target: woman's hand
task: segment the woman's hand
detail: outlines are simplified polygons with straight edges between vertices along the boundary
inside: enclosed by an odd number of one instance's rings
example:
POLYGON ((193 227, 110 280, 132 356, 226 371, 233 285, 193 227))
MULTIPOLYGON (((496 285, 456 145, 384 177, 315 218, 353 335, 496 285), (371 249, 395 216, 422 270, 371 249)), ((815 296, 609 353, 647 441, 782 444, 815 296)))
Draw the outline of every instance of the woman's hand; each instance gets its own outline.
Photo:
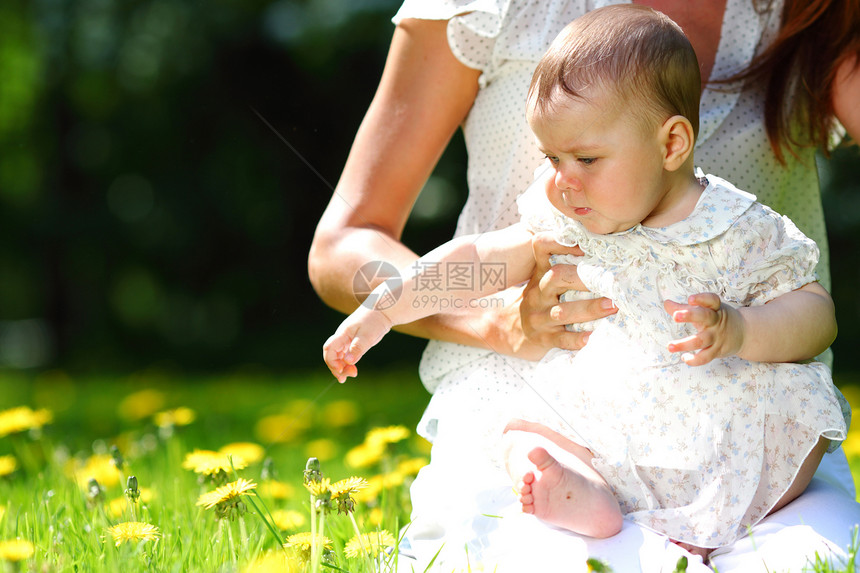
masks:
POLYGON ((534 273, 523 291, 519 309, 521 330, 530 348, 539 349, 543 355, 552 347, 574 350, 584 347, 591 332, 572 332, 565 329, 565 325, 587 322, 608 316, 617 312, 611 300, 604 298, 560 303, 559 297, 567 290, 587 290, 578 276, 576 266, 562 264, 551 266, 550 255, 567 254, 577 256, 584 255, 579 247, 568 247, 556 243, 548 232, 535 235, 532 243, 536 263, 534 273))

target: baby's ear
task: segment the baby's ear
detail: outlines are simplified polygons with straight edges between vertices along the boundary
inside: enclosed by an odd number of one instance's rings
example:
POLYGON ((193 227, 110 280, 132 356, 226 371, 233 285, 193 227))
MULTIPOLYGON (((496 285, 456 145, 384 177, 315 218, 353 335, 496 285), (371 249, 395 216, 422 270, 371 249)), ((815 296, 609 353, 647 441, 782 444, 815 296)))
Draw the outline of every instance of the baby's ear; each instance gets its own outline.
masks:
POLYGON ((664 147, 664 168, 668 171, 676 171, 683 165, 692 154, 695 143, 695 137, 692 125, 688 119, 680 115, 675 115, 666 120, 661 128, 661 140, 664 147))

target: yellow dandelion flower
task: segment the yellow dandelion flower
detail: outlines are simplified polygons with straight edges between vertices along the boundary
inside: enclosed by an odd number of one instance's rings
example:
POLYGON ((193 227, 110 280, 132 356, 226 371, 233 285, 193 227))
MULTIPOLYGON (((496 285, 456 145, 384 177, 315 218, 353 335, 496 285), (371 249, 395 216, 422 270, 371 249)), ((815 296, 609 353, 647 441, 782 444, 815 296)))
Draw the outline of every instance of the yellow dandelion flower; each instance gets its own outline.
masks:
POLYGON ((353 537, 345 546, 344 553, 348 558, 355 558, 364 555, 368 555, 372 558, 375 558, 388 549, 396 544, 396 539, 391 533, 385 530, 380 531, 353 537))
POLYGON ((379 507, 373 507, 369 512, 367 518, 369 523, 375 527, 381 526, 384 518, 383 510, 379 507))
POLYGON ((18 433, 34 429, 39 429, 52 421, 52 413, 46 409, 34 410, 25 406, 20 406, 0 412, 0 438, 10 434, 18 433))
MULTIPOLYGON (((312 545, 314 541, 314 535, 307 531, 300 533, 296 533, 287 537, 287 542, 283 544, 285 548, 299 549, 303 551, 310 551, 312 545)), ((318 533, 316 535, 316 540, 317 544, 327 548, 331 546, 331 539, 318 533)))
POLYGON ((330 489, 332 493, 332 497, 335 498, 346 496, 353 494, 367 486, 367 482, 364 478, 358 477, 350 477, 331 484, 330 489))
POLYGON ((368 480, 365 488, 355 494, 355 499, 360 502, 367 504, 377 500, 385 487, 384 478, 380 474, 372 477, 368 480))
POLYGON ((413 449, 417 452, 421 454, 428 455, 431 453, 432 446, 431 442, 420 436, 416 434, 411 441, 413 449))
POLYGON ((256 489, 256 483, 240 478, 238 480, 217 488, 215 490, 202 494, 199 498, 196 505, 203 506, 207 509, 211 509, 217 505, 230 503, 238 500, 242 495, 255 495, 251 490, 256 489))
POLYGON ((152 524, 141 522, 123 522, 106 529, 106 531, 112 538, 116 546, 126 542, 155 541, 161 536, 158 528, 152 524))
POLYGON ((258 491, 265 496, 277 500, 288 500, 293 498, 295 494, 295 488, 293 485, 283 482, 275 480, 266 480, 260 484, 258 491))
POLYGON ((281 551, 269 551, 246 565, 241 571, 241 573, 301 573, 304 569, 304 565, 292 555, 288 555, 281 551))
POLYGON ((351 477, 332 484, 330 488, 332 499, 336 504, 338 509, 338 513, 350 513, 354 511, 355 505, 355 501, 352 496, 354 494, 365 487, 368 483, 363 478, 357 477, 351 477))
POLYGON ((7 476, 13 473, 17 468, 17 461, 15 457, 11 455, 0 456, 0 477, 7 476))
POLYGON ((421 457, 413 458, 401 461, 398 465, 397 471, 402 474, 410 476, 418 474, 419 470, 428 464, 428 459, 421 457))
POLYGON ((306 521, 306 517, 304 513, 292 510, 277 510, 272 513, 272 519, 275 526, 282 531, 293 530, 303 526, 306 521))
POLYGON ((189 425, 195 421, 196 417, 196 412, 190 408, 184 407, 179 407, 174 409, 166 410, 158 412, 153 415, 153 422, 160 428, 164 428, 189 425))
POLYGON ((32 557, 35 552, 35 547, 31 542, 19 539, 0 541, 0 560, 15 562, 23 561, 32 557))
POLYGON ((374 428, 369 431, 365 438, 365 443, 372 445, 385 445, 399 442, 409 437, 410 431, 404 426, 393 426, 374 428))
POLYGON ((338 428, 351 425, 357 422, 360 417, 360 412, 358 406, 355 402, 347 400, 339 400, 328 403, 324 406, 321 413, 321 419, 324 424, 331 427, 338 428))
POLYGON ((323 478, 317 482, 313 481, 307 482, 305 485, 306 489, 313 495, 316 497, 320 497, 325 495, 329 493, 331 483, 329 478, 323 478))
POLYGON ((265 449, 258 444, 250 442, 237 442, 226 445, 219 449, 219 453, 233 456, 234 460, 240 458, 249 464, 253 464, 262 460, 265 454, 265 449))
POLYGON ((127 395, 118 405, 117 410, 120 417, 129 421, 138 421, 151 416, 155 413, 162 409, 166 401, 164 393, 158 390, 150 388, 127 395))
POLYGON ((298 422, 290 416, 286 414, 276 414, 261 418, 255 425, 255 434, 263 443, 288 443, 296 440, 305 428, 298 422))
POLYGON ((120 474, 113 461, 113 457, 109 454, 96 454, 89 457, 82 465, 79 463, 73 463, 71 472, 79 486, 83 488, 87 488, 90 479, 94 479, 101 485, 105 487, 110 487, 119 484, 120 480, 120 474))
POLYGON ((860 457, 860 432, 854 431, 848 433, 847 439, 842 443, 842 447, 847 457, 850 458, 860 457))
POLYGON ((346 464, 355 468, 365 468, 373 465, 379 462, 384 454, 384 448, 379 445, 371 445, 364 443, 349 450, 345 457, 346 464))
POLYGON ((339 449, 337 443, 330 439, 322 438, 307 442, 305 446, 305 452, 307 457, 315 457, 321 461, 328 461, 334 459, 337 455, 339 449))
POLYGON ((398 471, 393 471, 382 475, 382 482, 384 488, 391 488, 403 485, 405 478, 404 474, 398 471))
POLYGON ((203 450, 197 449, 187 454, 182 464, 182 468, 190 470, 202 475, 211 476, 220 472, 229 473, 234 468, 237 470, 245 468, 248 464, 244 459, 236 457, 232 458, 232 466, 227 455, 209 450, 203 450))
POLYGON ((310 400, 304 399, 294 399, 287 403, 284 409, 284 413, 290 416, 300 428, 306 429, 312 426, 316 407, 316 403, 310 400))

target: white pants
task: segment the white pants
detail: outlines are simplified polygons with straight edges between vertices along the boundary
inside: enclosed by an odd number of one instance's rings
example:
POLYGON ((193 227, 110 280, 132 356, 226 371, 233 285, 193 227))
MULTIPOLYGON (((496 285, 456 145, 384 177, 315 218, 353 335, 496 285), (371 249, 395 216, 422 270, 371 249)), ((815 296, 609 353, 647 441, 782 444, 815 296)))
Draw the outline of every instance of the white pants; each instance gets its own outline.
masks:
MULTIPOLYGON (((650 573, 672 572, 680 556, 688 556, 688 572, 711 572, 710 568, 660 534, 626 521, 620 533, 608 539, 592 539, 550 526, 530 515, 523 514, 512 489, 509 477, 495 465, 481 461, 480 456, 469 456, 464 448, 444 447, 447 439, 462 439, 463 433, 455 430, 449 435, 439 434, 431 464, 422 470, 412 487, 413 521, 407 528, 397 571, 423 571, 434 557, 432 571, 477 571, 522 572, 587 571, 587 558, 599 558, 619 573, 637 572, 650 573)), ((799 572, 820 558, 829 560, 838 569, 844 564, 854 528, 860 523, 860 504, 855 503, 853 481, 842 449, 826 456, 807 491, 796 500, 756 525, 748 536, 712 553, 710 564, 721 573, 799 572)), ((548 441, 544 446, 562 462, 567 453, 548 441)))

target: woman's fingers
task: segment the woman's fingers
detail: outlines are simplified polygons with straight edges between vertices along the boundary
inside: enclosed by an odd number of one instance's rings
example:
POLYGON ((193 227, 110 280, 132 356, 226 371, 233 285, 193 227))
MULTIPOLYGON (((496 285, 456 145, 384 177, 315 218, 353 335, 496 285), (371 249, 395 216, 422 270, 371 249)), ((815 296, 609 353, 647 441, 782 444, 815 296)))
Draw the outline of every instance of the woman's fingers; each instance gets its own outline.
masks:
POLYGON ((556 242, 552 233, 548 232, 535 234, 532 240, 532 244, 536 263, 536 274, 541 276, 547 272, 552 266, 549 258, 553 255, 567 254, 577 256, 581 256, 585 253, 577 246, 565 246, 556 242))

